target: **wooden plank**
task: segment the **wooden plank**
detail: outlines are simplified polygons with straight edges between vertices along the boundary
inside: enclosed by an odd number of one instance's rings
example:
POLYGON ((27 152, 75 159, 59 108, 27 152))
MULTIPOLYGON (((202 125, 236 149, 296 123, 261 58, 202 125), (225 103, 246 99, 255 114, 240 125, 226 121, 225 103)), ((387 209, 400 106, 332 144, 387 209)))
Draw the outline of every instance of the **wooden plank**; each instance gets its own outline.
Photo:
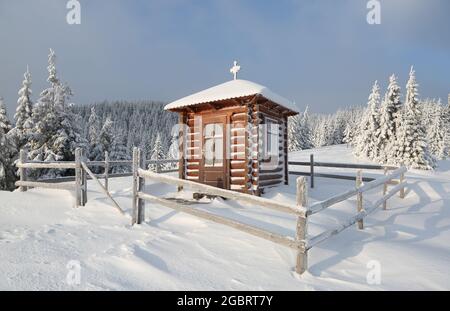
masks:
POLYGON ((313 190, 314 187, 314 155, 312 154, 310 154, 310 185, 313 190))
MULTIPOLYGON (((298 177, 297 180, 297 194, 296 199, 297 203, 297 207, 307 209, 308 203, 308 198, 306 182, 306 177, 298 177)), ((298 217, 297 221, 296 232, 296 241, 300 244, 305 244, 306 239, 307 235, 307 217, 298 217)), ((299 274, 303 274, 307 269, 307 260, 308 258, 307 249, 297 251, 296 272, 299 274)))
MULTIPOLYGON (((391 182, 389 181, 385 183, 384 182, 383 189, 383 196, 386 195, 388 188, 388 182, 391 182)), ((386 210, 387 208, 387 202, 386 200, 383 204, 383 209, 386 210)), ((387 169, 385 167, 384 169, 384 175, 387 175, 388 173, 387 169)))
POLYGON ((278 202, 268 199, 232 191, 202 184, 186 180, 182 180, 174 177, 156 173, 146 170, 139 169, 138 172, 139 176, 147 178, 161 182, 180 186, 184 186, 208 195, 218 196, 234 200, 238 200, 279 211, 297 215, 304 216, 305 212, 304 210, 284 203, 278 202))
MULTIPOLYGON (((314 162, 314 166, 321 167, 343 168, 364 169, 368 169, 379 170, 384 169, 384 167, 388 168, 389 170, 393 170, 398 169, 398 167, 392 166, 377 165, 365 164, 358 164, 342 163, 320 162, 314 162)), ((289 165, 308 166, 310 166, 310 162, 294 161, 289 161, 289 165)))
MULTIPOLYGON (((26 181, 27 177, 27 172, 25 168, 21 167, 20 166, 19 171, 20 181, 22 182, 26 181)), ((21 149, 20 151, 19 158, 19 162, 22 163, 26 163, 27 159, 27 154, 25 150, 21 149)), ((25 187, 21 186, 19 189, 20 192, 24 192, 27 191, 27 187, 25 187)))
MULTIPOLYGON (((348 180, 355 181, 355 176, 349 176, 332 174, 316 173, 314 173, 314 177, 324 178, 337 179, 344 180, 348 180)), ((303 176, 310 176, 310 173, 304 172, 291 171, 288 173, 292 175, 303 176)), ((370 182, 376 180, 375 178, 367 177, 363 177, 363 182, 370 182)))
MULTIPOLYGON (((361 192, 357 194, 357 211, 358 213, 362 211, 363 209, 363 195, 361 192)), ((362 179, 362 171, 360 170, 358 170, 355 184, 356 184, 356 188, 360 188, 361 187, 363 182, 362 179)), ((363 228, 363 219, 359 219, 361 220, 358 220, 358 227, 361 231, 363 228)))
POLYGON ((402 183, 393 188, 382 198, 378 200, 372 205, 368 208, 360 212, 335 228, 324 232, 312 238, 308 241, 306 249, 308 250, 320 243, 337 234, 356 223, 358 220, 362 219, 371 213, 387 200, 400 191, 401 188, 405 186, 405 183, 402 183))
POLYGON ((81 177, 81 156, 82 156, 80 148, 76 148, 75 153, 75 165, 76 163, 75 172, 75 195, 76 199, 75 206, 77 209, 81 204, 82 199, 81 194, 81 182, 82 184, 81 177))
POLYGON ((70 183, 50 183, 34 181, 17 181, 15 184, 16 186, 21 187, 43 188, 44 188, 60 190, 72 190, 74 189, 76 185, 74 182, 70 183))
POLYGON ((19 162, 15 165, 19 168, 23 168, 44 169, 75 169, 77 165, 73 162, 57 162, 41 163, 27 162, 25 163, 19 162))
MULTIPOLYGON (((142 199, 138 197, 137 210, 138 208, 137 215, 137 224, 142 224, 145 220, 145 201, 142 199)), ((143 178, 138 178, 138 185, 137 191, 140 192, 144 190, 145 186, 145 179, 143 178)), ((145 157, 146 159, 145 153, 140 153, 139 164, 138 162, 139 168, 143 168, 146 166, 145 163, 145 157)), ((160 170, 160 168, 158 165, 157 167, 157 171, 159 174, 160 170)))
POLYGON ((109 176, 109 172, 110 168, 109 163, 110 159, 109 158, 109 152, 107 151, 105 151, 105 163, 104 176, 105 182, 104 180, 105 186, 105 188, 108 192, 109 190, 109 180, 108 182, 109 176))
POLYGON ((281 174, 260 174, 259 180, 261 181, 272 180, 279 180, 283 181, 283 177, 285 177, 281 174))
POLYGON ((138 187, 139 177, 138 168, 140 155, 140 151, 137 147, 133 147, 133 162, 132 167, 133 171, 132 190, 132 218, 131 225, 134 225, 137 221, 137 207, 138 197, 137 195, 138 191, 138 187))
POLYGON ((311 215, 321 211, 322 210, 356 195, 356 194, 365 192, 375 188, 383 184, 387 181, 398 176, 402 173, 407 171, 406 167, 402 167, 388 175, 380 178, 368 183, 363 186, 359 188, 352 189, 340 194, 333 196, 326 200, 314 203, 309 208, 308 213, 311 215))
POLYGON ((304 249, 304 244, 301 244, 291 238, 274 233, 249 225, 238 222, 234 220, 206 212, 187 206, 151 195, 140 192, 137 194, 142 199, 154 202, 166 207, 198 217, 210 221, 231 227, 266 240, 298 250, 304 249))
POLYGON ((283 183, 283 181, 282 179, 279 179, 275 180, 265 180, 263 181, 262 179, 259 183, 260 188, 261 187, 265 187, 277 185, 283 183))
POLYGON ((124 212, 118 204, 112 197, 97 177, 92 172, 88 167, 86 163, 85 162, 81 162, 81 164, 83 168, 89 175, 93 180, 97 182, 97 183, 100 187, 102 191, 110 200, 113 204, 116 209, 122 214, 124 214, 124 212))

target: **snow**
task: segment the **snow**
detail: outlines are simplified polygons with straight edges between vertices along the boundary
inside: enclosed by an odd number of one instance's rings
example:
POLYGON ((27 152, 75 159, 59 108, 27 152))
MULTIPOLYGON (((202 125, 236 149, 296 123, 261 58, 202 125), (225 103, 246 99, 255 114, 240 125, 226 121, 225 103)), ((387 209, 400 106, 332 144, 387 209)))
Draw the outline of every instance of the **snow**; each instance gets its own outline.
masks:
MULTIPOLYGON (((309 271, 300 277, 294 273, 295 255, 293 250, 233 229, 150 203, 146 203, 146 220, 143 225, 131 227, 129 214, 131 206, 131 178, 111 178, 110 185, 113 196, 128 213, 127 218, 118 213, 94 184, 89 181, 88 204, 78 209, 73 208, 73 195, 67 191, 34 189, 24 193, 0 192, 0 290, 382 290, 450 290, 449 272, 450 208, 450 161, 440 161, 437 171, 410 171, 407 175, 409 186, 406 199, 395 197, 388 202, 388 211, 378 210, 365 219, 365 229, 361 231, 352 227, 309 251, 309 271), (81 267, 81 284, 69 285, 66 281, 68 261, 79 260, 81 267), (381 285, 369 285, 365 279, 370 270, 366 267, 373 259, 381 264, 381 285)), ((289 215, 231 201, 204 199, 194 207, 293 237, 295 228, 295 219, 289 215)), ((351 199, 309 218, 309 234, 315 235, 356 213, 356 201, 351 199)), ((350 148, 341 145, 292 153, 290 160, 307 160, 312 151, 317 162, 369 162, 354 159, 350 148)), ((316 188, 309 191, 310 201, 320 200, 353 187, 355 182, 316 178, 316 188)), ((264 196, 285 202, 295 203, 295 178, 291 177, 290 186, 273 188, 264 196)), ((152 194, 173 196, 177 194, 174 186, 148 183, 145 191, 152 194)), ((355 170, 324 168, 319 170, 353 175, 355 170)), ((363 198, 372 201, 380 197, 381 189, 376 189, 363 198)), ((373 176, 382 172, 371 172, 373 176)))
POLYGON ((294 103, 287 99, 273 92, 266 87, 256 83, 246 80, 236 79, 207 89, 180 99, 165 106, 165 110, 169 110, 184 107, 205 103, 218 101, 249 96, 259 94, 268 99, 294 112, 298 112, 298 109, 294 103))

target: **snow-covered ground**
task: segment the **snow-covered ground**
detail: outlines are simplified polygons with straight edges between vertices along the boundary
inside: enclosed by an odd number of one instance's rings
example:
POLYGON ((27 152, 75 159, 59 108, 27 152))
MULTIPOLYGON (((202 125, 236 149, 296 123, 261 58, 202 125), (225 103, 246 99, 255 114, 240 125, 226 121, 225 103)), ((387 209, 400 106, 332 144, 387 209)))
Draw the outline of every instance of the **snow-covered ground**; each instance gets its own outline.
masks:
MULTIPOLYGON (((387 211, 378 210, 366 218, 364 231, 352 227, 309 251, 309 271, 300 277, 294 273, 295 251, 230 228, 152 204, 146 203, 146 224, 130 227, 130 218, 120 215, 93 183, 89 183, 89 201, 86 207, 73 209, 73 195, 67 191, 34 189, 25 193, 0 192, 0 290, 255 290, 400 290, 450 290, 450 161, 443 161, 435 172, 412 171, 407 176, 409 185, 406 200, 396 197, 389 201, 387 211), (75 260, 81 264, 81 284, 70 285, 65 281, 69 270, 66 264, 75 260), (366 277, 370 270, 367 265, 376 260, 381 266, 381 285, 368 285, 366 277)), ((217 199, 212 203, 205 199, 195 207, 294 237, 295 219, 291 216, 253 206, 217 199)), ((337 224, 341 220, 356 213, 355 199, 350 199, 310 218, 309 234, 314 235, 337 224)), ((315 188, 309 191, 310 201, 319 200, 349 189, 355 182, 317 178, 315 188)), ((358 162, 344 145, 313 150, 316 161, 345 162, 358 162)), ((110 181, 110 187, 119 204, 129 213, 131 205, 131 178, 117 178, 110 181)), ((287 202, 295 202, 295 177, 291 177, 291 186, 274 188, 264 196, 287 202)), ((146 192, 160 195, 175 195, 175 187, 167 185, 148 184, 146 192)), ((290 160, 308 160, 311 150, 292 154, 290 160)), ((354 174, 355 170, 341 169, 321 169, 320 171, 354 174)), ((380 197, 381 188, 364 197, 370 201, 380 197)), ((382 174, 380 172, 367 172, 366 176, 382 174)))

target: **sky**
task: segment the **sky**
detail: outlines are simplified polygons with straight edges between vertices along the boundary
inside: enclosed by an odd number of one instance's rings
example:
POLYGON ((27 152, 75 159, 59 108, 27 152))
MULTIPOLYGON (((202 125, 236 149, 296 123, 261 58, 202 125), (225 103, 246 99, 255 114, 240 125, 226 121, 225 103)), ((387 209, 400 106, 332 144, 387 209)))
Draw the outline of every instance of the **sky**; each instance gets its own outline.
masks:
POLYGON ((381 0, 381 25, 369 25, 366 21, 368 0, 212 0, 208 1, 192 0, 81 0, 81 25, 70 25, 66 22, 67 0, 0 0, 0 97, 3 97, 11 117, 15 108, 24 72, 28 64, 33 80, 33 101, 37 100, 39 94, 47 85, 47 57, 50 47, 56 51, 58 76, 70 85, 74 93, 72 103, 85 104, 106 100, 134 100, 149 99, 169 102, 232 79, 229 69, 235 59, 241 64, 240 78, 256 82, 295 102, 301 110, 308 105, 313 112, 332 112, 347 106, 365 105, 373 82, 377 79, 384 90, 391 74, 395 72, 404 90, 411 64, 415 66, 421 98, 442 98, 446 104, 450 86, 450 0, 381 0))

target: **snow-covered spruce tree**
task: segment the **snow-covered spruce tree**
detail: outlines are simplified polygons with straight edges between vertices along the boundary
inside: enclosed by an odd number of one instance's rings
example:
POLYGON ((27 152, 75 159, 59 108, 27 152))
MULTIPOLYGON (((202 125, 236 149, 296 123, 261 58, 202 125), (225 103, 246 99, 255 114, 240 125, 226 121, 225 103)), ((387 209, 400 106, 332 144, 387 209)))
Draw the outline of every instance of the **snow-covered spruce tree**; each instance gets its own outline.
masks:
POLYGON ((11 138, 14 142, 18 150, 23 148, 28 140, 27 135, 32 127, 32 119, 31 121, 33 105, 31 99, 31 75, 27 66, 27 70, 24 74, 24 79, 22 83, 22 86, 18 92, 19 98, 18 97, 16 112, 14 116, 15 122, 15 126, 9 134, 11 138))
POLYGON ((0 190, 13 190, 15 181, 14 164, 12 159, 14 152, 14 147, 8 135, 11 129, 11 124, 7 116, 6 109, 2 98, 0 98, 0 190))
POLYGON ((439 106, 435 106, 435 109, 432 115, 432 121, 427 132, 427 136, 428 146, 431 153, 435 158, 439 159, 443 159, 446 155, 445 136, 444 121, 442 117, 443 109, 439 106))
POLYGON ((353 128, 350 122, 346 125, 343 135, 344 135, 343 142, 347 144, 347 146, 351 145, 353 141, 353 137, 354 133, 353 132, 353 128))
MULTIPOLYGON (((115 135, 111 149, 110 155, 110 159, 115 161, 126 160, 130 160, 131 158, 129 153, 126 147, 125 142, 123 135, 115 135)), ((121 173, 130 172, 130 168, 131 167, 127 166, 116 165, 112 167, 112 173, 121 173)))
POLYGON ((444 129, 444 141, 446 152, 446 156, 447 158, 450 154, 450 94, 449 96, 448 103, 444 108, 443 106, 442 117, 442 121, 444 129))
POLYGON ((88 122, 87 136, 89 147, 89 158, 93 160, 98 158, 102 156, 102 155, 97 154, 98 149, 96 148, 101 129, 101 127, 99 119, 97 114, 96 113, 95 107, 92 107, 88 122))
POLYGON ((380 130, 379 121, 380 88, 376 80, 372 88, 372 91, 369 97, 368 105, 367 109, 359 126, 359 131, 356 137, 355 146, 354 152, 356 156, 362 157, 366 157, 370 159, 376 159, 379 155, 379 147, 380 149, 378 138, 380 130))
POLYGON ((6 108, 2 97, 0 97, 0 130, 5 136, 12 128, 11 123, 7 115, 6 108))
MULTIPOLYGON (((162 160, 166 158, 164 150, 162 145, 160 133, 158 132, 154 143, 151 152, 150 160, 162 160)), ((157 167, 157 165, 155 164, 151 164, 148 166, 150 170, 156 171, 157 167)), ((165 168, 165 164, 160 164, 160 168, 163 169, 165 168)))
POLYGON ((401 94, 401 90, 397 83, 397 79, 395 75, 392 75, 383 101, 382 102, 380 110, 380 132, 378 138, 378 144, 380 147, 380 151, 376 160, 379 162, 384 164, 392 162, 390 159, 395 159, 395 142, 397 134, 397 128, 401 123, 401 115, 400 111, 401 107, 401 103, 400 98, 401 94))
POLYGON ((300 130, 300 115, 296 115, 288 118, 288 149, 290 152, 293 151, 297 151, 301 150, 299 139, 299 135, 298 134, 300 130))
POLYGON ((296 151, 308 149, 312 148, 312 136, 309 119, 309 107, 306 107, 304 113, 289 118, 288 127, 289 147, 288 145, 289 151, 296 151))
POLYGON ((114 140, 114 135, 112 130, 113 128, 113 123, 111 119, 107 118, 104 123, 100 132, 97 137, 95 146, 93 146, 92 154, 96 156, 91 160, 95 161, 99 161, 104 160, 105 151, 111 153, 112 148, 114 140))
POLYGON ((397 164, 403 164, 412 168, 423 169, 431 169, 435 166, 435 162, 429 151, 427 144, 425 132, 422 122, 422 113, 418 98, 418 85, 416 81, 415 72, 412 66, 411 68, 409 78, 406 88, 405 104, 402 119, 402 123, 398 129, 395 150, 397 150, 396 157, 397 164))
POLYGON ((312 141, 312 137, 310 123, 309 111, 309 107, 307 106, 300 120, 300 125, 298 137, 299 147, 300 145, 300 150, 311 149, 313 146, 312 141))
MULTIPOLYGON (((56 68, 55 63, 56 57, 54 52, 50 49, 48 70, 49 74, 48 81, 51 86, 43 91, 33 109, 32 116, 33 127, 30 132, 29 139, 27 146, 30 152, 29 156, 32 160, 51 161, 70 161, 74 159, 74 152, 77 147, 86 148, 87 144, 81 135, 80 118, 73 112, 73 105, 66 103, 72 95, 70 88, 66 85, 61 83, 56 74, 56 68)), ((64 175, 65 171, 47 170, 35 177, 44 175, 53 177, 64 175)))

